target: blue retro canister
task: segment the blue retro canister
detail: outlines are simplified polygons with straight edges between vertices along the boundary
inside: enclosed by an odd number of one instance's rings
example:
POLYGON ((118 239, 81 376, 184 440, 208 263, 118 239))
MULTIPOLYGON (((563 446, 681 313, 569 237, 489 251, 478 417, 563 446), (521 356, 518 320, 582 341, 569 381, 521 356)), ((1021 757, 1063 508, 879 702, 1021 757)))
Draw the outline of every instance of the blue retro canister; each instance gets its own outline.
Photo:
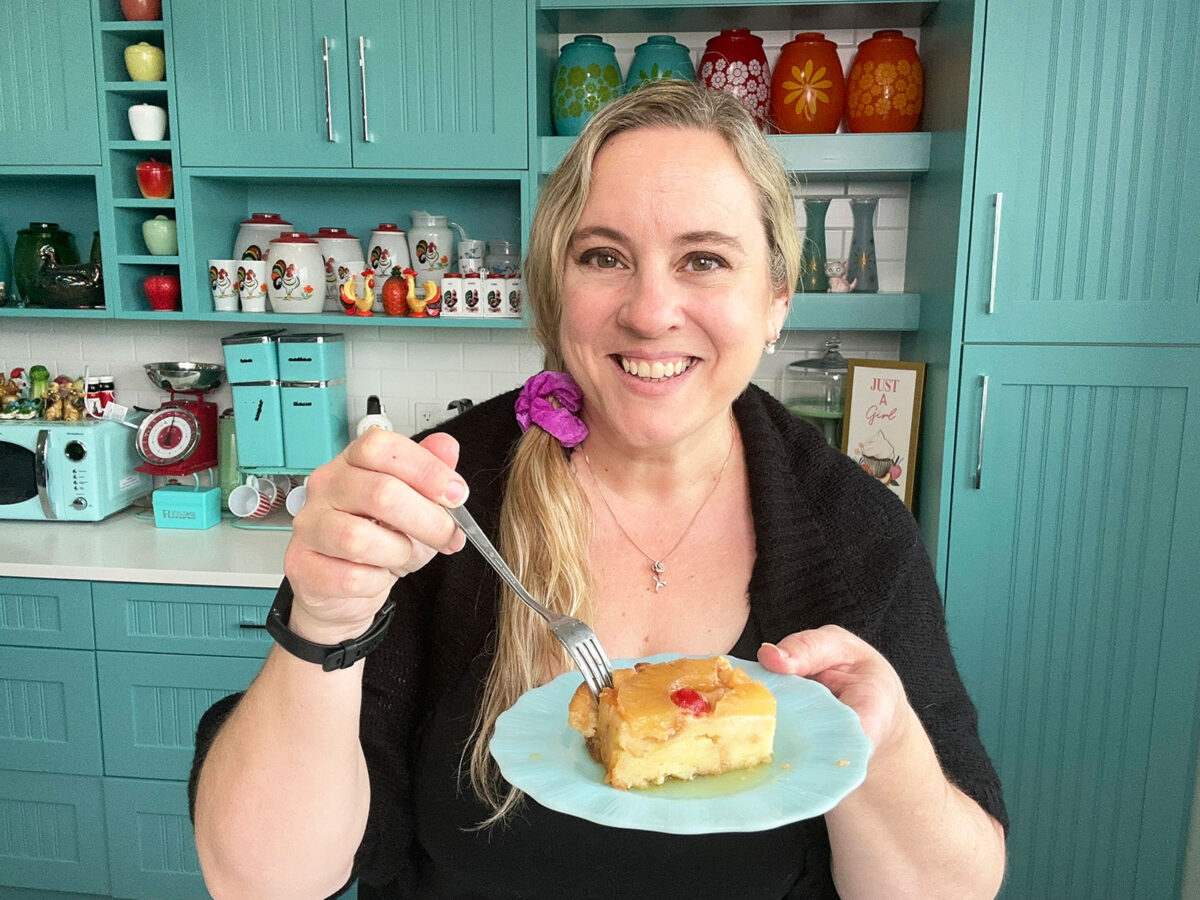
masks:
POLYGON ((329 382, 346 377, 346 359, 344 335, 339 333, 282 334, 277 340, 279 368, 279 378, 281 382, 329 382))
POLYGON ((280 383, 274 379, 260 382, 236 384, 231 386, 237 439, 238 466, 242 468, 280 467, 285 464, 280 383))
MULTIPOLYGON (((327 381, 282 382, 280 389, 282 408, 285 465, 290 469, 313 469, 331 460, 349 444, 348 404, 344 377, 327 381)), ((239 452, 241 430, 239 425, 239 452)))
POLYGON ((256 383, 280 379, 276 339, 281 331, 262 331, 242 332, 221 339, 228 384, 256 383))

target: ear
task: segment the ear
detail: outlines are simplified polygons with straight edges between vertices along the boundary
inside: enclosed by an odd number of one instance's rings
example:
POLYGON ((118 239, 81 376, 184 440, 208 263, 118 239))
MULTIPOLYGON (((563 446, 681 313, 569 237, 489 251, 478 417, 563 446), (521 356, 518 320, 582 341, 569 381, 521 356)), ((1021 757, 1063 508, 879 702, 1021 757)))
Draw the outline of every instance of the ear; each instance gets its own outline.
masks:
POLYGON ((771 298, 768 309, 767 316, 768 331, 767 340, 778 338, 785 324, 790 308, 792 296, 790 292, 784 292, 771 298))

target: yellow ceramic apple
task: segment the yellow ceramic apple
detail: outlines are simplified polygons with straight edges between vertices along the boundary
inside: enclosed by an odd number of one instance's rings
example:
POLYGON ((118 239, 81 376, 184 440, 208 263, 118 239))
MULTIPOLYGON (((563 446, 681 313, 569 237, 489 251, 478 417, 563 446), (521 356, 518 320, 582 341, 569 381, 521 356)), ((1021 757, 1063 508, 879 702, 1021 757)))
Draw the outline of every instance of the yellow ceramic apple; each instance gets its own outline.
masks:
POLYGON ((124 54, 125 66, 132 81, 145 82, 162 81, 165 77, 165 58, 164 51, 160 48, 143 41, 126 47, 124 54))

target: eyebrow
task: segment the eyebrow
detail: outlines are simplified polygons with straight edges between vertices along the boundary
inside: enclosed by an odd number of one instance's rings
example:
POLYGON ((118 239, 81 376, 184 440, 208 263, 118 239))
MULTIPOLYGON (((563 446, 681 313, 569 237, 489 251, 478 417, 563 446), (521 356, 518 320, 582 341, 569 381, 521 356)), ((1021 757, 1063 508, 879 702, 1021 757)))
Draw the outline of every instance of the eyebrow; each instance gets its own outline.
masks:
MULTIPOLYGON (((679 245, 696 244, 713 244, 741 252, 745 252, 741 242, 732 236, 715 230, 702 230, 683 233, 672 242, 679 245)), ((630 238, 622 232, 604 225, 597 225, 575 230, 568 241, 572 244, 592 238, 601 238, 620 243, 627 243, 630 238)))

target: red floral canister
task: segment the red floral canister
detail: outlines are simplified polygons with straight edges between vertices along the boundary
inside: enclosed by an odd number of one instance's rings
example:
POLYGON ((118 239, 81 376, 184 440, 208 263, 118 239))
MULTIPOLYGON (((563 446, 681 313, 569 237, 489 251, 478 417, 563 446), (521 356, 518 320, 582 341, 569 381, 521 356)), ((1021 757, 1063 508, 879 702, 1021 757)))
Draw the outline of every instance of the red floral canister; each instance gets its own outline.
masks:
POLYGON ((708 40, 696 78, 708 88, 720 90, 733 96, 754 115, 761 127, 765 126, 768 108, 770 73, 761 38, 744 28, 724 29, 720 34, 708 40))
POLYGON ((847 87, 846 113, 848 130, 852 132, 910 132, 915 130, 923 102, 923 72, 914 40, 905 36, 898 30, 875 31, 873 37, 862 42, 850 70, 847 87))
POLYGON ((771 122, 781 133, 796 134, 835 133, 840 125, 845 101, 845 81, 836 44, 817 31, 799 34, 783 46, 772 76, 770 98, 771 122))

